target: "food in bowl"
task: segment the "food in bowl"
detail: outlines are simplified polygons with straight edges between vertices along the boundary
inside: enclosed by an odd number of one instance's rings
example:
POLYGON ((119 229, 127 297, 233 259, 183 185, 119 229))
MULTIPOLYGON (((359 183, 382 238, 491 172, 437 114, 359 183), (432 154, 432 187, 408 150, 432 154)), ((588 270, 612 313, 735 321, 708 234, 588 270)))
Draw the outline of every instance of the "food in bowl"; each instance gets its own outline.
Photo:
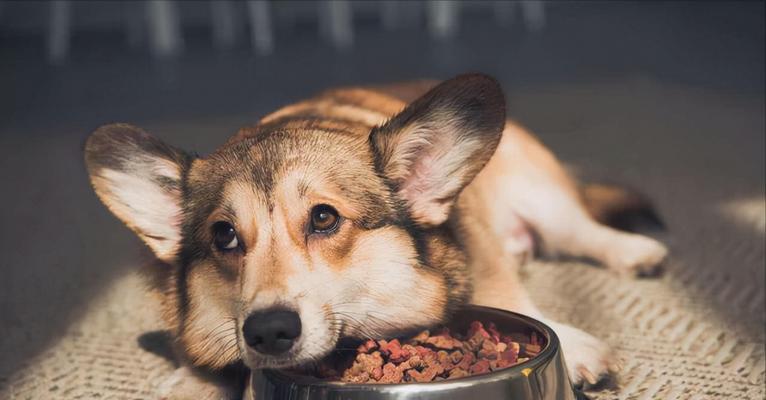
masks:
POLYGON ((480 321, 472 321, 465 335, 455 334, 443 327, 434 334, 427 330, 405 340, 368 340, 357 347, 351 357, 332 357, 319 364, 314 373, 320 378, 351 383, 376 383, 380 384, 439 381, 486 373, 516 365, 536 356, 544 346, 543 339, 533 332, 529 335, 523 334, 501 334, 493 323, 488 323, 486 327, 480 321))

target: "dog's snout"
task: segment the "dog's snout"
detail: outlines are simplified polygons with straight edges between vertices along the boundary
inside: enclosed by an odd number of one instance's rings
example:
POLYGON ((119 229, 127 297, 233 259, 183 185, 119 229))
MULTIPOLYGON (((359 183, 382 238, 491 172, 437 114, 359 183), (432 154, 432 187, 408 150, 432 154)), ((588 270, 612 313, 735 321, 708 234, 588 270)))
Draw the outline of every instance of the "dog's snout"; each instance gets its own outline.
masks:
POLYGON ((286 352, 292 347, 295 341, 301 334, 301 321, 298 313, 289 310, 279 309, 254 312, 245 320, 243 327, 243 336, 248 346, 263 354, 276 355, 286 352))

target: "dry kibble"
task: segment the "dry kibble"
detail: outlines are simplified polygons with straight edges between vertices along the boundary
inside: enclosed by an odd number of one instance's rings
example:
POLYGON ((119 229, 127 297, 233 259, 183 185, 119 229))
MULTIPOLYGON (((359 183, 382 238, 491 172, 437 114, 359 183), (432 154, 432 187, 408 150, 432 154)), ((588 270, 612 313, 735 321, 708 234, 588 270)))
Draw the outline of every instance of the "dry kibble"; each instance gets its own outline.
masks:
POLYGON ((471 375, 472 374, 478 374, 485 373, 490 371, 490 365, 488 360, 484 359, 482 359, 473 364, 470 368, 471 375))
POLYGON ((359 346, 357 350, 358 353, 369 353, 373 350, 377 349, 379 347, 377 342, 371 339, 369 339, 359 346))
POLYGON ((403 375, 402 371, 394 364, 389 362, 384 365, 382 369, 382 375, 378 383, 397 383, 402 381, 403 375))
POLYGON ((470 375, 469 371, 462 369, 456 368, 449 372, 448 379, 453 379, 458 378, 465 377, 470 375))
POLYGON ((357 347, 353 360, 320 363, 315 372, 318 377, 352 383, 382 383, 427 382, 444 380, 491 372, 515 365, 538 355, 544 346, 544 340, 534 333, 527 335, 518 333, 502 334, 493 323, 485 325, 478 321, 473 321, 465 335, 452 334, 446 327, 433 334, 426 330, 409 339, 375 340, 367 340, 357 347))

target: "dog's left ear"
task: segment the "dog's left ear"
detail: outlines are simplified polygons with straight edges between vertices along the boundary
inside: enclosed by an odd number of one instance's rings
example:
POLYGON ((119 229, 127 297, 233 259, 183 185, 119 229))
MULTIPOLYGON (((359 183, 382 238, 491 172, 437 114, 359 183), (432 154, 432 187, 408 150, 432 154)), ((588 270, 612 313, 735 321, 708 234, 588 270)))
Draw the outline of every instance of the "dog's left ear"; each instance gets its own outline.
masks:
POLYGON ((140 237, 154 252, 159 259, 170 263, 174 261, 181 240, 182 196, 182 174, 190 165, 192 157, 181 151, 164 143, 141 129, 127 124, 110 124, 98 128, 88 139, 85 146, 85 160, 91 182, 98 196, 111 211, 140 237))
POLYGON ((491 77, 480 74, 470 74, 456 77, 440 84, 415 101, 384 125, 376 128, 371 132, 370 139, 378 170, 393 183, 394 189, 408 204, 411 216, 416 223, 426 227, 439 225, 446 221, 452 206, 460 192, 478 173, 493 155, 501 136, 505 123, 505 99, 499 84, 491 77))

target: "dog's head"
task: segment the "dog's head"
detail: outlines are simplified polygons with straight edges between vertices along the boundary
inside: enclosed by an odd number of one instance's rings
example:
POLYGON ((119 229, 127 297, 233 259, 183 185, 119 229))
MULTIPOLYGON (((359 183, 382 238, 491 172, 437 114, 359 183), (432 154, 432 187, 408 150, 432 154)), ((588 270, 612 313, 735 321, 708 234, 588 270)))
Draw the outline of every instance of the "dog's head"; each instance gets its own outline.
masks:
POLYGON ((167 145, 138 128, 120 123, 101 127, 87 140, 85 159, 92 183, 99 198, 151 248, 158 258, 174 270, 171 287, 178 340, 194 363, 218 368, 241 359, 251 368, 290 366, 317 359, 332 350, 341 336, 384 337, 442 321, 454 307, 468 300, 470 284, 463 256, 444 227, 457 196, 489 160, 500 138, 505 119, 505 101, 497 82, 483 75, 463 75, 438 85, 385 123, 371 130, 354 124, 290 122, 261 125, 207 157, 198 158, 167 145))

